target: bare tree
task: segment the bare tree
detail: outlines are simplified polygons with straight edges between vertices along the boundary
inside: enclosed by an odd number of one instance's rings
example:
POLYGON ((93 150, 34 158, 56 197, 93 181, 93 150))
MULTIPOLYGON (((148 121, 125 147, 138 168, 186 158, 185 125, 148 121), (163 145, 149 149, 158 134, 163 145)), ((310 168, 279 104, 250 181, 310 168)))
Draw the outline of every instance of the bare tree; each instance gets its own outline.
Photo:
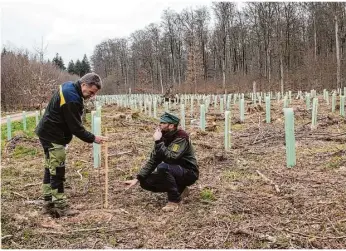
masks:
POLYGON ((209 86, 214 90, 213 86, 221 82, 223 91, 230 86, 233 90, 244 91, 251 87, 251 82, 256 81, 259 90, 272 88, 284 90, 290 88, 308 89, 326 87, 336 81, 340 87, 345 71, 346 26, 345 3, 335 3, 253 2, 248 2, 242 10, 237 10, 233 2, 218 2, 211 5, 213 16, 209 17, 209 9, 205 7, 189 8, 178 13, 169 9, 164 12, 160 24, 151 24, 143 29, 135 32, 128 38, 113 38, 96 45, 92 59, 94 69, 111 85, 109 91, 122 92, 131 86, 133 90, 162 92, 171 86, 178 88, 188 86, 194 93, 209 86), (335 75, 335 67, 340 70, 335 75))
POLYGON ((62 71, 52 64, 35 60, 35 56, 30 54, 26 51, 16 50, 18 51, 8 51, 1 54, 1 74, 2 86, 1 97, 2 101, 1 105, 4 110, 33 109, 42 109, 50 98, 57 85, 70 80, 75 80, 79 77, 70 75, 66 72, 62 71))
POLYGON ((337 76, 336 82, 336 86, 337 88, 341 88, 341 68, 340 55, 339 36, 339 30, 338 11, 339 7, 338 3, 334 3, 335 12, 334 16, 335 24, 335 38, 336 56, 337 65, 336 78, 337 76))
POLYGON ((172 75, 172 79, 174 86, 176 83, 176 38, 176 30, 174 27, 175 21, 177 17, 176 13, 174 12, 169 9, 168 9, 164 11, 163 16, 162 25, 164 29, 169 40, 169 45, 171 58, 172 64, 171 62, 172 75))
POLYGON ((228 23, 231 17, 231 10, 233 10, 234 6, 234 4, 230 2, 214 2, 213 4, 213 8, 217 23, 215 29, 216 27, 216 34, 215 34, 217 38, 216 49, 221 60, 222 78, 222 85, 223 89, 226 89, 226 69, 227 39, 229 39, 229 23, 228 23))
POLYGON ((42 36, 41 38, 41 43, 39 47, 38 46, 34 46, 35 53, 36 52, 39 56, 39 62, 43 63, 44 61, 44 57, 47 52, 48 44, 48 43, 44 45, 43 38, 42 36))

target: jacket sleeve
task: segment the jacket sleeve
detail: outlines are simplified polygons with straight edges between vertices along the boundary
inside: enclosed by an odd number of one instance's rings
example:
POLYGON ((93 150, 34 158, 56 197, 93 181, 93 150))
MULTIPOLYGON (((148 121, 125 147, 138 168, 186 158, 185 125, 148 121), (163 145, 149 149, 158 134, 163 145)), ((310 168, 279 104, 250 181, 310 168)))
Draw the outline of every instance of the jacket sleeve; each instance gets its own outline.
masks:
POLYGON ((189 143, 187 139, 183 138, 176 138, 167 148, 162 141, 155 144, 155 151, 157 155, 163 157, 161 158, 168 161, 172 161, 179 160, 189 147, 189 143))
POLYGON ((137 179, 140 180, 146 179, 150 174, 154 171, 158 164, 162 162, 162 160, 156 153, 154 148, 153 151, 152 151, 149 159, 145 165, 146 166, 143 166, 137 176, 137 179))
POLYGON ((81 117, 79 113, 80 109, 81 109, 80 104, 74 102, 70 102, 63 105, 62 108, 65 119, 66 122, 72 134, 74 135, 83 141, 87 142, 88 143, 93 143, 95 139, 95 135, 87 131, 82 124, 81 117))

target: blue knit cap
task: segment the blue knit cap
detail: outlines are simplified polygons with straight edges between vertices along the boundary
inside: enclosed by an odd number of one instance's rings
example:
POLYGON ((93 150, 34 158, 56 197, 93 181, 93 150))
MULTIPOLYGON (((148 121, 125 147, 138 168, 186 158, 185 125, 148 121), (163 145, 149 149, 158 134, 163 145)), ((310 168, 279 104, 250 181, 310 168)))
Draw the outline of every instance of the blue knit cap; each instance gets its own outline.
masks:
POLYGON ((180 120, 179 118, 174 115, 173 115, 169 113, 165 112, 160 118, 160 122, 172 124, 177 124, 175 125, 179 124, 180 120))

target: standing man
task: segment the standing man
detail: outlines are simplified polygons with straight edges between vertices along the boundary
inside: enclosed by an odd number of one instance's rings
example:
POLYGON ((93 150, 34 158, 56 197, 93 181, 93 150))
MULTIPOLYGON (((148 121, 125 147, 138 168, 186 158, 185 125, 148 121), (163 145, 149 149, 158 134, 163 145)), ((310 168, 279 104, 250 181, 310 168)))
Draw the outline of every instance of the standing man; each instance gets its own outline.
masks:
POLYGON ((65 171, 65 163, 66 155, 65 146, 72 140, 73 134, 84 142, 91 143, 101 143, 107 139, 101 136, 96 136, 84 128, 82 124, 81 119, 83 112, 83 101, 92 97, 101 89, 102 82, 100 77, 94 73, 88 73, 75 82, 67 82, 60 85, 58 90, 53 95, 44 114, 35 131, 38 136, 44 150, 45 156, 45 165, 43 183, 42 189, 45 202, 44 208, 46 212, 51 214, 56 217, 65 216, 70 216, 79 213, 68 208, 64 191, 65 171))
POLYGON ((167 192, 168 196, 168 204, 161 209, 167 212, 174 211, 178 208, 182 198, 188 194, 188 188, 186 187, 195 183, 199 176, 199 171, 192 144, 187 133, 181 129, 177 129, 180 119, 175 116, 166 112, 166 113, 161 116, 160 123, 153 136, 155 144, 149 159, 144 167, 140 171, 135 179, 124 182, 130 188, 139 182, 142 188, 154 192, 167 192))

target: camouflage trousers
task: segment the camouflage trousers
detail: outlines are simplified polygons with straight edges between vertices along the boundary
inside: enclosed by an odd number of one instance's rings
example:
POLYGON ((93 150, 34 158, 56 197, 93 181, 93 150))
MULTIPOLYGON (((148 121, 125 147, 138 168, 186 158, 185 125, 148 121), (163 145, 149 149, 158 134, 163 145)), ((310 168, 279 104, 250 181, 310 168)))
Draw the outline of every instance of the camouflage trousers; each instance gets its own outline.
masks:
POLYGON ((42 189, 43 195, 45 201, 54 203, 54 207, 61 208, 65 208, 67 203, 66 196, 64 192, 65 170, 65 166, 66 154, 65 145, 60 145, 56 144, 40 139, 41 144, 43 147, 45 156, 44 165, 44 173, 42 189))

